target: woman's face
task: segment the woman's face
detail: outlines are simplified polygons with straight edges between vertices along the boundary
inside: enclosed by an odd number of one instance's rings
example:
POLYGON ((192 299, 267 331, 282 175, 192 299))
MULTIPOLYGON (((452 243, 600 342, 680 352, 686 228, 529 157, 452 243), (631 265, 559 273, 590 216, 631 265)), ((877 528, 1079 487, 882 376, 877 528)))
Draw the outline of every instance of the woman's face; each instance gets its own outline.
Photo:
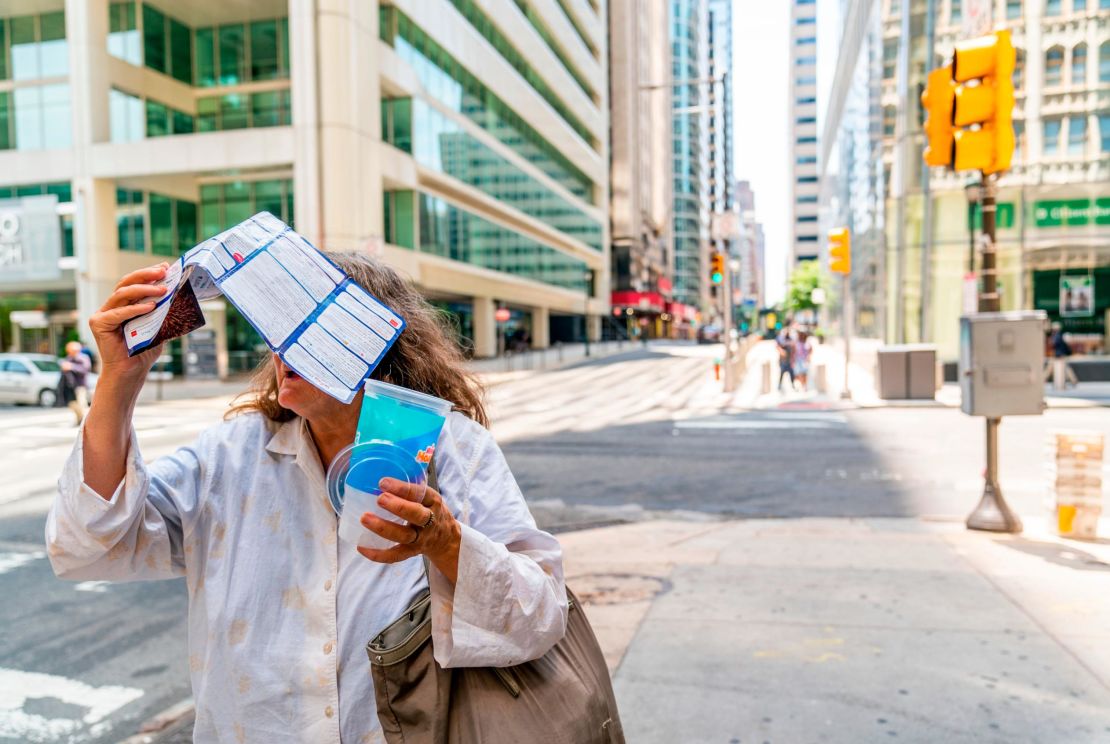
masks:
POLYGON ((278 387, 278 404, 311 422, 337 422, 348 416, 357 416, 359 397, 350 404, 344 404, 312 385, 283 363, 280 357, 276 353, 272 356, 278 387))

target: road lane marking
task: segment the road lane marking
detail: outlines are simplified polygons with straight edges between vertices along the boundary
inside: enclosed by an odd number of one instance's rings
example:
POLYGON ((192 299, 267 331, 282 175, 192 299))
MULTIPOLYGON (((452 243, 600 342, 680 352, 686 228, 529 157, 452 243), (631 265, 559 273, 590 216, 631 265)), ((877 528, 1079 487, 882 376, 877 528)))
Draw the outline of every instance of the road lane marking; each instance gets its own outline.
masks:
POLYGON ((46 557, 45 552, 39 551, 34 552, 14 553, 0 553, 0 576, 32 562, 46 557))
POLYGON ((94 687, 82 682, 55 675, 0 668, 0 739, 8 738, 33 744, 45 744, 56 741, 80 742, 96 738, 107 731, 108 726, 104 719, 125 705, 143 696, 144 690, 120 686, 94 687), (79 718, 54 718, 35 713, 27 713, 23 709, 30 700, 41 701, 57 701, 86 710, 79 718))
POLYGON ((785 429, 795 430, 806 429, 823 429, 842 428, 839 424, 833 422, 813 421, 799 421, 795 422, 785 421, 736 420, 676 420, 673 425, 677 429, 735 430, 752 430, 785 429))

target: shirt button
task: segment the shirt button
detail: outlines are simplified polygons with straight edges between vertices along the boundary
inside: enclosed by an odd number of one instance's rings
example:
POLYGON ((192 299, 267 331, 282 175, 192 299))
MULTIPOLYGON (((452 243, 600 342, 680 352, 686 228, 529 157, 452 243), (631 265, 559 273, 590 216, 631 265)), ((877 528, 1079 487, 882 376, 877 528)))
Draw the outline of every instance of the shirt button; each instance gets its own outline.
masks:
POLYGON ((333 708, 329 705, 324 709, 324 713, 327 718, 332 718, 334 714, 333 708))
POLYGON ((330 591, 330 590, 332 586, 332 581, 330 580, 326 580, 323 585, 325 591, 330 591))
POLYGON ((329 641, 324 644, 323 649, 324 654, 330 654, 334 647, 332 642, 329 641))

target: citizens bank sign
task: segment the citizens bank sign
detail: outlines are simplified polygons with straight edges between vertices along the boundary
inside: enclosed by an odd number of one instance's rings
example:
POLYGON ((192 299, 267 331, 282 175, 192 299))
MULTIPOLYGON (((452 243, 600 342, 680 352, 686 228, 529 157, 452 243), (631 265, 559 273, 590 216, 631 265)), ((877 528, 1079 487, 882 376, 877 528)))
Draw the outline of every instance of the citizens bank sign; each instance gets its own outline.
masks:
POLYGON ((0 286, 7 288, 17 288, 22 283, 60 279, 62 274, 59 264, 62 240, 60 222, 57 211, 57 196, 49 195, 10 200, 0 200, 0 286))

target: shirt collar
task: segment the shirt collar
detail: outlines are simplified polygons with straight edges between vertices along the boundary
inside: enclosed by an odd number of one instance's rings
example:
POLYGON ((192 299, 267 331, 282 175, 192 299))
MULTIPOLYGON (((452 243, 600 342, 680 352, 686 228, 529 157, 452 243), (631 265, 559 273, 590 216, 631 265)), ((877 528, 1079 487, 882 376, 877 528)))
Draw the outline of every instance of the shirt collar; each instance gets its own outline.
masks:
POLYGON ((321 492, 326 491, 325 474, 315 444, 309 432, 306 420, 299 416, 283 423, 267 445, 266 450, 275 454, 296 456, 295 463, 321 492))
POLYGON ((277 454, 290 455, 297 455, 303 438, 302 429, 304 425, 302 417, 296 417, 281 424, 277 431, 271 438, 266 447, 267 451, 277 454))

